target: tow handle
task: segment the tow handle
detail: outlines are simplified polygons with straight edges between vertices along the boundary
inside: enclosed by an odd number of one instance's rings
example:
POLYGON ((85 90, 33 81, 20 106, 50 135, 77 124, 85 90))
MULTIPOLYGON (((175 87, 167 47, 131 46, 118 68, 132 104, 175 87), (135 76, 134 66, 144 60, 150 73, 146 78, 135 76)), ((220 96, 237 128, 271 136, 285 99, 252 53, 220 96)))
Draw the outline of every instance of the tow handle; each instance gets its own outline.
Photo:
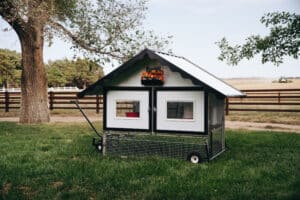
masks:
POLYGON ((102 137, 96 129, 92 123, 88 118, 81 108, 78 103, 78 100, 71 100, 70 103, 74 103, 84 117, 87 121, 96 134, 101 138, 102 138, 102 137))

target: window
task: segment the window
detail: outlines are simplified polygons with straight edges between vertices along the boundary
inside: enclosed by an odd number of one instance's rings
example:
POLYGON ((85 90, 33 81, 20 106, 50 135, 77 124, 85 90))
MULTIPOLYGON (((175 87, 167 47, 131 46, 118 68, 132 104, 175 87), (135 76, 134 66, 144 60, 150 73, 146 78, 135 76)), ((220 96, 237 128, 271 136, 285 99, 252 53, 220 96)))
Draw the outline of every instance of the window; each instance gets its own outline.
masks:
POLYGON ((140 103, 141 102, 137 101, 119 100, 117 101, 116 102, 116 117, 136 118, 139 118, 140 114, 140 103))
POLYGON ((193 102, 167 102, 167 118, 170 119, 193 119, 193 102))

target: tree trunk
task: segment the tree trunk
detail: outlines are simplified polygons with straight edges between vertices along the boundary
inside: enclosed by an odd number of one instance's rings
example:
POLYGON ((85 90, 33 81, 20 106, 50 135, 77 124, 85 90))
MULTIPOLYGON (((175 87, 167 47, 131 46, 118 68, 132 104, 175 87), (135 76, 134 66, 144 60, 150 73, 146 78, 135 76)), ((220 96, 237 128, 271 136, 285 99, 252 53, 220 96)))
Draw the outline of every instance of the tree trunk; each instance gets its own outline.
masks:
POLYGON ((21 88, 21 101, 20 116, 19 123, 41 123, 50 121, 50 116, 48 106, 48 102, 47 79, 46 74, 43 62, 43 25, 32 24, 26 27, 24 31, 18 33, 19 38, 21 43, 22 53, 22 65, 21 88))

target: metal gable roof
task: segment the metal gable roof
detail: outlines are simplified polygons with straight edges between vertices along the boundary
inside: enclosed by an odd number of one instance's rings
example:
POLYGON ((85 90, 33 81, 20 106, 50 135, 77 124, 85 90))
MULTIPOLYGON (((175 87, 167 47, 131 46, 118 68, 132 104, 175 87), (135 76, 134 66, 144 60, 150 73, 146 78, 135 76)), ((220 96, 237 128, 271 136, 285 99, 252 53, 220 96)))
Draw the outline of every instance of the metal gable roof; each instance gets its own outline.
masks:
POLYGON ((116 76, 120 74, 138 60, 143 59, 146 54, 151 58, 158 59, 165 61, 171 64, 192 77, 197 80, 198 80, 208 86, 227 97, 240 96, 244 96, 244 94, 238 90, 224 82, 210 73, 183 57, 160 52, 153 51, 148 49, 145 49, 136 55, 131 59, 123 64, 119 67, 96 82, 89 87, 78 94, 78 97, 81 98, 86 95, 90 95, 101 94, 104 85, 106 80, 109 80, 116 76))
POLYGON ((228 97, 239 96, 245 96, 242 92, 226 83, 218 78, 192 62, 185 58, 180 56, 177 56, 160 52, 153 52, 156 54, 167 61, 171 63, 180 69, 184 71, 193 77, 197 79, 212 88, 224 95, 228 97))

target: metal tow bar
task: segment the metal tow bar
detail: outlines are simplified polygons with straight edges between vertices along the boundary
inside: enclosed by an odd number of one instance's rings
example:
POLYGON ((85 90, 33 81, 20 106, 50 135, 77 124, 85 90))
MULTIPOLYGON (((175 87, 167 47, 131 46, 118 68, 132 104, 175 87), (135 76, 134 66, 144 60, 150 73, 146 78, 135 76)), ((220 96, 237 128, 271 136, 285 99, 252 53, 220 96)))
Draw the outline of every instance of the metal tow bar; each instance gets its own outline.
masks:
POLYGON ((103 149, 103 138, 92 123, 88 118, 81 108, 79 104, 78 105, 78 100, 71 100, 70 103, 74 103, 84 117, 86 119, 90 126, 99 138, 97 141, 97 138, 93 138, 93 143, 92 141, 93 146, 95 146, 97 150, 101 152, 103 149))

